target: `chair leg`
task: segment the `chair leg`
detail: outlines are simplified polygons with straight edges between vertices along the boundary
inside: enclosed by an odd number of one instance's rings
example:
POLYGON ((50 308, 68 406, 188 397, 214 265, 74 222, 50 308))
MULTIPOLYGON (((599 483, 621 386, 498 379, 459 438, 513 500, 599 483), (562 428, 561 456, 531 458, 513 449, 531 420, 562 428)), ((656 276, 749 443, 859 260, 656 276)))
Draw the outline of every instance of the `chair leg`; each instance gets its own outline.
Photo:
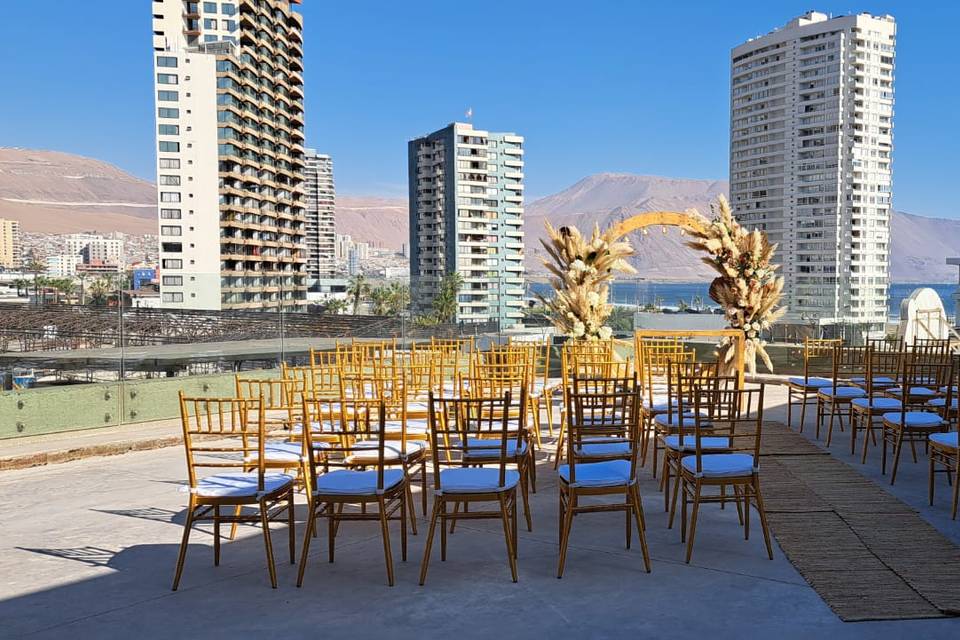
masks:
POLYGON ((382 496, 378 500, 378 504, 380 512, 379 517, 380 524, 385 557, 385 561, 389 586, 394 586, 394 574, 392 552, 389 535, 389 529, 385 502, 382 496))
POLYGON ((194 503, 191 498, 188 508, 186 520, 184 524, 184 529, 175 570, 175 575, 172 587, 173 592, 177 590, 185 561, 189 538, 192 527, 194 515, 194 503))
MULTIPOLYGON (((506 503, 506 497, 502 494, 498 495, 503 526, 510 568, 513 582, 518 582, 517 567, 517 559, 513 548, 512 531, 512 526, 510 522, 509 512, 506 503)), ((515 501, 516 497, 514 494, 513 498, 515 501)))
MULTIPOLYGON (((441 512, 440 528, 441 530, 441 560, 442 562, 446 561, 447 541, 447 520, 450 519, 447 513, 447 503, 445 500, 440 502, 441 512)), ((455 519, 459 507, 459 503, 455 503, 453 515, 455 519)))
POLYGON ((768 554, 768 559, 773 560, 773 555, 768 523, 759 484, 759 475, 754 475, 752 490, 760 519, 762 529, 764 536, 765 544, 768 554))
POLYGON ((930 455, 928 458, 928 493, 929 505, 933 507, 934 497, 934 485, 935 465, 934 456, 930 455))
POLYGON ((525 469, 525 472, 521 478, 520 483, 521 494, 523 502, 523 508, 528 532, 532 532, 532 519, 529 505, 528 488, 528 481, 526 476, 529 474, 529 469, 525 469))
POLYGON ((830 411, 830 419, 828 425, 826 445, 829 448, 832 442, 832 436, 835 419, 837 416, 837 406, 835 402, 831 402, 830 411))
POLYGON ((264 541, 268 567, 272 588, 277 589, 277 580, 269 522, 267 505, 265 501, 261 500, 259 504, 260 512, 260 518, 263 531, 264 541))
POLYGON ((800 432, 802 433, 804 428, 805 422, 805 415, 807 404, 808 396, 805 390, 802 395, 801 403, 800 422, 800 432))
MULTIPOLYGON (((955 480, 953 483, 953 501, 951 518, 955 520, 957 519, 958 509, 958 502, 960 502, 960 454, 954 462, 955 466, 954 470, 955 476, 955 480)), ((947 475, 949 479, 949 469, 947 475)))
POLYGON ((893 466, 891 474, 891 485, 893 485, 896 478, 905 431, 902 427, 898 432, 894 450, 894 457, 893 466))
POLYGON ((219 566, 220 562, 221 543, 220 526, 220 506, 215 504, 214 511, 214 566, 219 566))
POLYGON ((412 500, 408 500, 408 494, 405 492, 401 494, 400 516, 401 524, 401 562, 407 562, 407 520, 409 514, 412 520, 416 518, 414 513, 415 508, 412 500), (410 514, 407 513, 409 509, 410 514))
POLYGON ((553 391, 549 391, 544 390, 544 397, 546 404, 545 408, 547 420, 548 433, 551 438, 554 436, 553 423, 553 391))
POLYGON ((440 511, 440 506, 442 499, 440 496, 435 496, 434 504, 430 519, 421 568, 419 582, 421 586, 425 583, 435 530, 440 511))
POLYGON ((333 564, 335 556, 335 540, 338 532, 339 522, 340 506, 335 507, 333 503, 328 503, 327 509, 329 510, 328 521, 328 562, 333 564))
POLYGON ((412 492, 412 484, 409 480, 409 476, 407 476, 407 485, 404 492, 405 495, 404 499, 404 503, 408 505, 411 511, 410 523, 411 531, 414 535, 417 535, 417 530, 415 510, 415 503, 412 492))
MULTIPOLYGON (((743 514, 742 519, 744 530, 744 539, 749 542, 750 526, 750 485, 744 485, 743 490, 746 506, 745 512, 743 514)), ((738 501, 738 511, 739 509, 739 499, 738 501)), ((735 491, 737 491, 735 484, 735 491)))
POLYGON ((671 503, 670 514, 668 525, 668 529, 672 529, 674 522, 678 497, 682 490, 681 483, 681 473, 678 468, 674 483, 673 492, 671 503))
POLYGON ((631 547, 632 530, 631 523, 632 512, 633 508, 632 503, 632 496, 628 487, 625 493, 624 500, 625 498, 625 507, 624 511, 626 516, 625 531, 626 548, 628 551, 631 547))
POLYGON ((562 509, 563 515, 560 538, 560 545, 557 575, 558 579, 562 578, 568 548, 569 538, 572 526, 573 513, 575 508, 576 499, 571 489, 568 493, 566 508, 562 509))
POLYGON ((517 513, 518 506, 515 494, 512 502, 511 513, 512 535, 514 558, 518 558, 518 518, 517 520, 518 512, 517 513))
POLYGON ((304 534, 304 539, 301 552, 301 557, 298 570, 297 587, 302 587, 303 580, 311 538, 313 536, 316 526, 316 521, 317 515, 315 511, 316 506, 312 498, 308 501, 306 530, 304 534))
POLYGON ((788 386, 788 395, 787 412, 788 426, 791 427, 793 426, 792 420, 793 400, 793 391, 788 386))
POLYGON ((696 528, 700 503, 701 493, 701 484, 698 478, 695 484, 694 491, 693 507, 691 512, 690 529, 689 537, 687 541, 686 559, 685 562, 689 565, 692 555, 692 551, 695 538, 696 528))
POLYGON ((242 511, 242 505, 236 505, 234 509, 234 517, 235 519, 231 527, 229 538, 231 540, 235 539, 238 528, 239 522, 236 520, 240 515, 242 511))
POLYGON ((554 457, 554 471, 558 470, 563 452, 565 440, 565 426, 562 420, 559 428, 554 457))
POLYGON ((537 490, 536 483, 537 476, 536 459, 534 451, 531 446, 528 453, 528 461, 527 461, 529 473, 528 475, 530 483, 530 491, 536 495, 537 490))
MULTIPOLYGON (((427 518, 428 508, 428 498, 427 494, 428 488, 428 477, 426 456, 421 463, 421 503, 423 516, 427 518)), ((411 519, 412 533, 417 536, 416 521, 416 516, 412 502, 410 511, 411 519)))
POLYGON ((869 442, 873 427, 873 417, 871 412, 869 412, 860 417, 863 421, 862 427, 864 432, 864 440, 862 454, 861 464, 866 464, 867 459, 869 442))
POLYGON ((638 530, 638 535, 644 560, 645 569, 647 573, 651 573, 651 566, 648 546, 645 535, 645 527, 642 503, 637 485, 635 484, 631 486, 630 492, 632 496, 633 508, 635 518, 638 530))
POLYGON ((296 541, 295 538, 295 501, 293 488, 291 488, 288 499, 287 513, 288 517, 288 543, 290 560, 290 564, 296 564, 295 554, 296 541))

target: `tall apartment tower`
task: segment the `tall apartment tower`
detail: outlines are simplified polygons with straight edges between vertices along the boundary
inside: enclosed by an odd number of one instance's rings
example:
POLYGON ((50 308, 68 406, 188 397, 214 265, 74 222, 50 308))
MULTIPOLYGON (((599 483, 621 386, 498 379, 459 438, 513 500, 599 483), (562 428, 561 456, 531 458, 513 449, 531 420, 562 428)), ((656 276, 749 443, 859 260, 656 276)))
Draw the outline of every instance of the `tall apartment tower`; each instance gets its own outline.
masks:
POLYGON ((22 256, 22 244, 19 221, 12 220, 0 219, 0 267, 7 269, 17 269, 21 268, 22 256))
POLYGON ((180 0, 152 0, 157 129, 161 297, 164 308, 218 309, 301 309, 306 302, 306 271, 304 173, 302 17, 291 9, 291 0, 234 0, 226 2, 199 2, 180 0))
POLYGON ((305 227, 307 251, 307 273, 311 280, 333 277, 336 272, 335 191, 332 160, 329 155, 319 154, 314 149, 307 149, 305 155, 305 183, 306 223, 305 227))
POLYGON ((408 142, 410 263, 411 289, 414 311, 419 314, 429 314, 443 275, 457 271, 462 275, 464 283, 459 293, 456 320, 463 322, 497 321, 504 327, 516 324, 521 320, 524 293, 523 238, 523 137, 510 133, 495 133, 474 129, 470 123, 453 123, 445 128, 408 142))
POLYGON ((731 57, 730 192, 738 221, 765 230, 771 240, 780 243, 778 258, 782 262, 789 321, 834 326, 826 332, 838 336, 842 325, 858 325, 861 330, 881 330, 887 316, 893 147, 895 18, 862 14, 833 18, 811 11, 776 30, 734 48, 731 57))

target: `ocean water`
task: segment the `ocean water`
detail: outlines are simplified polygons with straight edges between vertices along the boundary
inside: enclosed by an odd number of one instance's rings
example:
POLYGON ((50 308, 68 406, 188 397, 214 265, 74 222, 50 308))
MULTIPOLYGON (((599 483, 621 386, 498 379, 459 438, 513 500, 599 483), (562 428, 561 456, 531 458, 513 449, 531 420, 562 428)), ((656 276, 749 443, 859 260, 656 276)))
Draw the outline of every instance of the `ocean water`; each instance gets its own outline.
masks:
MULTIPOLYGON (((659 297, 663 306, 677 307, 682 299, 688 305, 693 306, 694 297, 700 296, 707 307, 716 307, 715 303, 708 296, 709 282, 657 282, 640 280, 638 281, 619 281, 614 283, 611 290, 611 299, 613 303, 633 306, 651 304, 659 297)), ((890 285, 889 310, 890 317, 899 317, 900 305, 902 300, 910 295, 914 289, 924 287, 933 288, 941 297, 947 315, 953 317, 956 311, 953 294, 958 288, 957 284, 917 284, 895 283, 890 285)), ((538 293, 546 295, 550 290, 549 283, 530 283, 530 295, 538 293)))

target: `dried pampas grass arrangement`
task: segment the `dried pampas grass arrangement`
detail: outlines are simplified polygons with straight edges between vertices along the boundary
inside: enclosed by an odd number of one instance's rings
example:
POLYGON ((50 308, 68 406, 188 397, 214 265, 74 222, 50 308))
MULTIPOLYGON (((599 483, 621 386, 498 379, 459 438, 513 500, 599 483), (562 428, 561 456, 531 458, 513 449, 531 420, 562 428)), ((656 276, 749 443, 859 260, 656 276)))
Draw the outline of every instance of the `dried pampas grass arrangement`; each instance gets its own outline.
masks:
POLYGON ((574 339, 605 340, 611 338, 612 330, 605 324, 614 307, 608 303, 609 283, 615 278, 615 272, 636 273, 635 269, 624 260, 634 253, 630 243, 616 238, 612 229, 602 233, 596 225, 590 238, 585 238, 578 229, 571 227, 554 228, 547 222, 548 239, 540 240, 550 258, 542 261, 553 277, 550 282, 555 294, 552 299, 537 296, 548 309, 557 331, 574 339))
MULTIPOLYGON (((730 327, 744 330, 746 340, 744 353, 745 367, 749 373, 756 373, 756 361, 758 356, 771 372, 773 367, 765 348, 766 342, 761 339, 761 331, 767 329, 784 315, 786 308, 779 305, 785 280, 775 274, 780 265, 770 264, 777 245, 771 245, 761 230, 745 231, 735 219, 727 199, 721 195, 712 207, 714 215, 713 221, 703 220, 702 230, 690 229, 692 240, 687 243, 691 247, 709 253, 701 259, 720 274, 710 285, 709 296, 726 310, 726 317, 730 327)), ((720 344, 718 356, 722 365, 729 371, 734 365, 734 346, 732 341, 726 340, 720 344)))

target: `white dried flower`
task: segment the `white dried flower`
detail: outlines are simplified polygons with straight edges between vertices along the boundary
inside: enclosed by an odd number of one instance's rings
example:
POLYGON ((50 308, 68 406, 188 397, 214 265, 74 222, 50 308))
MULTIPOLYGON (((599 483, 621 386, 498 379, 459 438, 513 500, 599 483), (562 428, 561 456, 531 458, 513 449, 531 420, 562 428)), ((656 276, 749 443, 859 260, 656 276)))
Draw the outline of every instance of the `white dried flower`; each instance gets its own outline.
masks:
POLYGON ((609 326, 604 326, 599 329, 598 335, 601 340, 608 340, 612 335, 612 330, 609 326))

